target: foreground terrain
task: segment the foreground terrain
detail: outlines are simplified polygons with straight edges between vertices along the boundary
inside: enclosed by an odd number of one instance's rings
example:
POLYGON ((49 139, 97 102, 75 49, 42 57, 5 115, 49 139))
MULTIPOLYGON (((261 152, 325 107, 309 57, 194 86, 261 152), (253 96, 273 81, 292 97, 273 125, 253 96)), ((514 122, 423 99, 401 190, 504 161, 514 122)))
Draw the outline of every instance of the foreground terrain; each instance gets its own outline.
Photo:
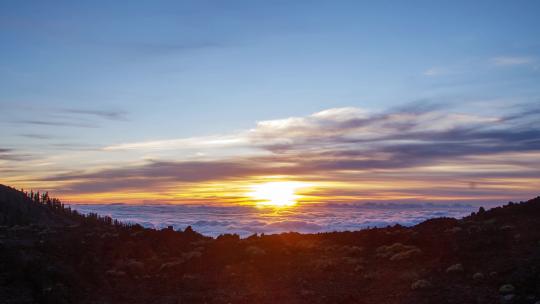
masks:
POLYGON ((236 235, 223 235, 215 239, 203 236, 188 228, 184 231, 146 229, 137 225, 128 225, 95 215, 83 216, 64 207, 60 202, 45 195, 28 194, 0 185, 0 303, 540 303, 540 198, 521 203, 513 203, 486 211, 482 209, 461 220, 442 218, 429 220, 413 227, 396 226, 351 232, 311 234, 286 233, 277 235, 255 235, 242 240, 236 235))

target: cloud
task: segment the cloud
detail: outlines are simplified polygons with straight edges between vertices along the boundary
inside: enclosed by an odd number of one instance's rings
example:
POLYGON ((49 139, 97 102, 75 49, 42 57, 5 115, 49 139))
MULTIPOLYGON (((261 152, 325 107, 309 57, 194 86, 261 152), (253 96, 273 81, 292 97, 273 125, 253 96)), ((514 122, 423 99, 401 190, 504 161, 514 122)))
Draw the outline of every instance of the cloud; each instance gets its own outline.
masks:
POLYGON ((57 138, 56 136, 43 134, 26 133, 24 134, 19 134, 19 136, 34 139, 39 139, 44 140, 49 139, 53 139, 57 138))
POLYGON ((42 126, 48 126, 67 127, 71 127, 92 128, 96 128, 99 126, 98 125, 91 123, 82 122, 78 122, 51 120, 46 121, 42 120, 20 120, 18 121, 14 121, 14 123, 21 124, 35 125, 42 126))
MULTIPOLYGON (((266 176, 283 176, 287 178, 325 183, 334 182, 345 185, 358 185, 358 189, 350 190, 327 187, 325 191, 319 189, 318 197, 347 201, 365 197, 389 200, 393 197, 407 197, 417 199, 428 197, 503 197, 517 193, 521 195, 535 193, 534 184, 540 177, 537 173, 540 169, 540 128, 533 122, 540 120, 540 112, 517 108, 497 116, 453 112, 438 105, 414 103, 409 105, 380 112, 372 112, 356 108, 338 108, 325 110, 311 115, 259 122, 253 129, 229 135, 202 137, 112 145, 102 149, 102 153, 149 149, 179 151, 188 148, 200 148, 249 147, 253 153, 196 161, 187 160, 149 161, 133 166, 121 164, 100 170, 75 172, 50 176, 43 180, 62 183, 65 193, 93 193, 131 190, 158 191, 172 191, 181 187, 188 188, 207 183, 248 181, 266 176), (492 182, 498 179, 504 180, 503 184, 492 182), (474 188, 468 186, 474 181, 478 186, 474 188)), ((208 199, 216 194, 209 190, 201 194, 201 199, 208 199)))
POLYGON ((62 109, 61 112, 71 114, 84 115, 97 117, 105 119, 114 120, 125 120, 126 118, 125 119, 126 112, 120 111, 95 110, 87 109, 62 109))
POLYGON ((297 220, 286 220, 284 221, 279 221, 270 223, 265 225, 264 230, 265 232, 274 231, 279 231, 283 232, 294 231, 308 231, 313 232, 322 231, 323 227, 315 223, 308 222, 297 220))
POLYGON ((346 108, 339 111, 340 115, 328 115, 320 116, 318 112, 305 118, 300 117, 260 122, 255 129, 251 130, 251 138, 254 143, 273 151, 309 150, 313 147, 320 152, 320 148, 327 148, 333 151, 347 150, 347 147, 366 150, 368 144, 375 144, 381 149, 390 146, 400 145, 407 140, 421 144, 423 140, 432 140, 441 135, 448 137, 462 135, 466 130, 486 127, 500 120, 500 118, 465 114, 441 112, 433 110, 429 107, 414 104, 410 107, 404 107, 381 113, 374 113, 367 115, 357 109, 346 108), (344 111, 348 113, 347 119, 343 118, 344 111))
POLYGON ((172 184, 177 183, 193 183, 206 181, 234 179, 235 178, 240 179, 252 175, 262 174, 262 172, 270 173, 277 170, 255 164, 245 160, 239 160, 231 161, 223 160, 221 161, 196 161, 174 162, 154 161, 141 165, 124 168, 115 168, 102 170, 88 173, 84 172, 63 174, 48 177, 43 180, 48 181, 56 181, 71 182, 65 188, 66 192, 84 193, 93 192, 104 192, 122 189, 140 189, 172 184))
POLYGON ((149 150, 156 149, 160 150, 175 149, 198 148, 205 148, 210 147, 215 148, 231 146, 241 146, 247 144, 247 140, 241 135, 229 135, 225 136, 214 136, 196 137, 165 140, 158 140, 148 141, 117 144, 104 147, 103 150, 107 151, 124 150, 149 150))
POLYGON ((60 143, 51 143, 46 146, 53 148, 51 149, 55 149, 65 151, 100 151, 100 147, 89 144, 80 143, 72 142, 64 142, 60 143))
POLYGON ((32 156, 28 154, 20 153, 12 149, 4 148, 0 148, 0 160, 9 161, 26 161, 34 158, 32 156))
POLYGON ((124 43, 114 44, 113 46, 121 47, 131 51, 136 52, 147 55, 164 55, 181 53, 189 51, 208 49, 218 48, 223 46, 221 43, 209 41, 186 41, 182 42, 174 42, 170 43, 156 42, 140 42, 124 43))
POLYGON ((530 57, 516 56, 502 56, 498 57, 495 57, 491 59, 492 64, 496 66, 515 66, 526 65, 531 64, 535 62, 534 58, 530 57))
POLYGON ((445 68, 439 67, 433 67, 424 71, 423 74, 424 76, 433 77, 449 74, 449 70, 445 68))
POLYGON ((356 230, 368 227, 382 227, 390 225, 399 224, 410 226, 432 217, 463 217, 478 209, 477 207, 466 205, 433 205, 419 204, 402 206, 397 204, 391 206, 374 204, 368 205, 333 205, 299 206, 290 210, 259 209, 243 206, 221 206, 147 205, 114 204, 116 205, 72 205, 71 207, 85 213, 92 212, 112 217, 127 222, 135 222, 147 227, 162 228, 170 225, 177 229, 183 230, 186 226, 191 226, 197 231, 209 236, 216 237, 221 234, 230 233, 236 233, 243 237, 256 233, 272 234, 293 231, 304 233, 328 232, 335 231, 356 230))
MULTIPOLYGON (((101 120, 126 121, 127 112, 121 111, 94 109, 62 108, 48 108, 20 105, 12 106, 10 105, 5 107, 6 113, 11 110, 14 118, 10 123, 43 126, 66 127, 93 128, 99 128, 101 120), (47 120, 42 118, 47 116, 47 120)), ((21 136, 37 139, 45 139, 43 135, 36 136, 36 134, 25 134, 21 136)))

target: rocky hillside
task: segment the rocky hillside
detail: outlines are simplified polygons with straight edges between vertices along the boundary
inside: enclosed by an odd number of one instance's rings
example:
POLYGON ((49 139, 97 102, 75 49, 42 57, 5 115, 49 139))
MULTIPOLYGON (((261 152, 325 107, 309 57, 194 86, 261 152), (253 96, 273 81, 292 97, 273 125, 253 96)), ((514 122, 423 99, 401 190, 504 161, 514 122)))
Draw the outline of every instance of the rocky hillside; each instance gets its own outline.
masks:
POLYGON ((215 239, 202 236, 189 228, 183 231, 145 229, 137 225, 127 225, 94 215, 84 216, 63 207, 60 202, 45 195, 27 194, 8 187, 0 186, 0 303, 533 303, 540 303, 540 198, 521 203, 513 203, 487 211, 482 210, 462 220, 443 218, 429 220, 410 228, 399 226, 350 232, 311 234, 288 233, 276 235, 254 235, 243 240, 235 235, 223 235, 215 239))

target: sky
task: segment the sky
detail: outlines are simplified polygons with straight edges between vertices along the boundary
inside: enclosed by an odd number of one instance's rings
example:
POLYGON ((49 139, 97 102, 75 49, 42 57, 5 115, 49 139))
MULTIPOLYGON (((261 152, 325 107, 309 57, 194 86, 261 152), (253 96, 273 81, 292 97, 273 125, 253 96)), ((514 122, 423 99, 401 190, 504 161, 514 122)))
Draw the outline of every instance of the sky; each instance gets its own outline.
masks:
POLYGON ((259 185, 278 185, 281 192, 294 188, 295 201, 302 203, 412 202, 479 202, 521 200, 539 195, 540 181, 540 5, 537 1, 241 1, 131 1, 127 3, 107 1, 1 1, 0 6, 0 182, 19 188, 45 190, 71 203, 155 203, 237 205, 251 204, 261 197, 252 194, 259 185))

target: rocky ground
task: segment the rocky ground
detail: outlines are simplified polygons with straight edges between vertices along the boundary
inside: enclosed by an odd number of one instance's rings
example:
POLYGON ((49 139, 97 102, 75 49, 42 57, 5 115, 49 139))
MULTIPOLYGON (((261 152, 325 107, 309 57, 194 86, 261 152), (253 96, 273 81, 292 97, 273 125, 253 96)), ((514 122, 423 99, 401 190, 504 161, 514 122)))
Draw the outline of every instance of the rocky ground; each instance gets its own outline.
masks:
POLYGON ((202 236, 188 228, 184 231, 156 230, 127 225, 94 216, 82 216, 63 207, 59 201, 32 197, 14 189, 0 185, 0 303, 534 303, 540 303, 540 198, 521 203, 513 203, 487 211, 482 210, 462 220, 443 218, 429 220, 410 228, 399 226, 350 232, 311 234, 288 233, 276 235, 255 235, 242 240, 237 235, 224 235, 214 239, 202 236))

